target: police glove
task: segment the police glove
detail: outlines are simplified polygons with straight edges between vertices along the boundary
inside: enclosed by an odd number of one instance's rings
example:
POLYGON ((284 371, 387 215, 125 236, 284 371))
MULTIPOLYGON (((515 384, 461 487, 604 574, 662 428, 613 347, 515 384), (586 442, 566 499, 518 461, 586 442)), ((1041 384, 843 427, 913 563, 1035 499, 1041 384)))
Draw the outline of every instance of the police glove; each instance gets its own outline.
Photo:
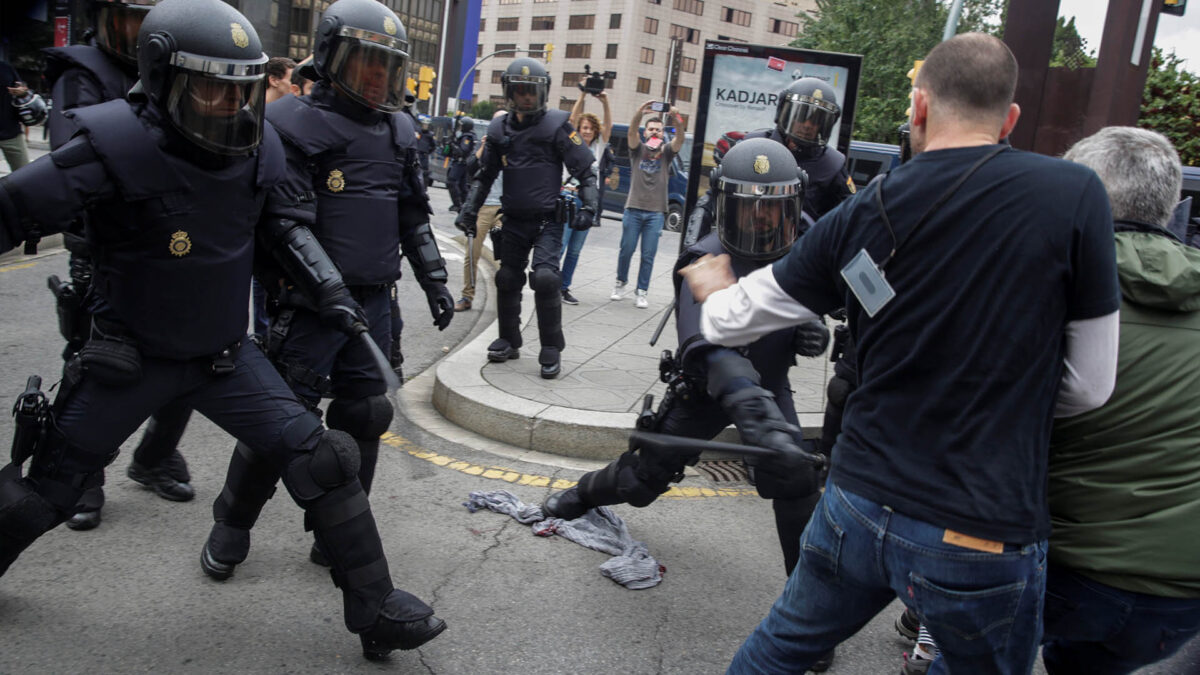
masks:
POLYGON ((455 302, 452 294, 447 288, 445 283, 430 282, 423 285, 433 320, 439 331, 445 330, 449 325, 455 313, 454 308, 455 302))
POLYGON ((476 232, 478 214, 470 211, 464 207, 458 215, 454 223, 455 227, 468 236, 474 236, 476 232))
POLYGON ((585 208, 577 211, 571 225, 572 230, 579 231, 585 231, 591 228, 594 223, 594 214, 589 210, 585 208))
POLYGON ((796 354, 805 357, 816 357, 824 353, 830 344, 830 332, 822 319, 815 319, 799 325, 795 330, 793 338, 793 346, 796 354))
POLYGON ((739 389, 721 397, 720 404, 734 422, 744 443, 777 451, 771 459, 756 459, 750 462, 755 470, 756 486, 763 498, 797 498, 813 494, 819 487, 819 470, 825 466, 825 457, 801 448, 797 441, 800 437, 800 429, 784 419, 771 393, 757 385, 739 389))
POLYGON ((322 324, 335 329, 347 335, 352 336, 368 330, 367 321, 362 309, 350 294, 349 290, 343 286, 331 290, 323 295, 317 302, 317 313, 322 324))

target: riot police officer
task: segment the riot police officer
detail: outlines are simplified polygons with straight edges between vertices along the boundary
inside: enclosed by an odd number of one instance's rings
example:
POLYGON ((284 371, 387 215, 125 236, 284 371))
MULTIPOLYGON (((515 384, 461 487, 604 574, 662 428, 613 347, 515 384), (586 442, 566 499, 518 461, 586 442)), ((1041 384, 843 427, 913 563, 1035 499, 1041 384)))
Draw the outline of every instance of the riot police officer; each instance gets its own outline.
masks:
POLYGON ((472 119, 465 117, 461 117, 456 120, 460 132, 451 141, 448 146, 450 161, 447 174, 447 185, 452 201, 451 211, 459 211, 466 196, 468 180, 467 163, 475 152, 477 140, 473 130, 474 124, 472 119))
POLYGON ((505 218, 499 245, 500 268, 496 275, 499 336, 488 348, 488 361, 502 362, 519 357, 519 349, 523 343, 520 331, 521 291, 533 251, 529 284, 534 291, 540 343, 539 361, 541 378, 552 379, 560 373, 560 353, 565 346, 561 318, 561 276, 558 263, 565 217, 559 198, 564 166, 579 183, 577 194, 583 205, 569 222, 572 229, 585 230, 592 226, 598 209, 597 179, 592 169, 593 156, 569 122, 567 111, 546 110, 551 78, 542 64, 531 58, 515 59, 500 77, 509 113, 496 121, 489 128, 479 167, 456 225, 465 232, 475 231, 478 213, 496 176, 504 170, 501 204, 505 218))
POLYGON ((220 0, 163 0, 145 17, 138 39, 139 84, 129 102, 116 100, 70 112, 82 133, 49 155, 0 180, 0 252, 29 237, 31 224, 41 232, 62 231, 82 208, 88 210, 87 236, 95 258, 93 332, 72 364, 51 410, 45 410, 35 392, 21 399, 25 404, 13 463, 0 470, 0 574, 40 535, 68 518, 88 477, 114 458, 114 449, 163 401, 183 400, 283 469, 283 482, 333 563, 333 577, 343 592, 346 627, 360 635, 365 655, 372 658, 425 643, 446 627, 427 605, 392 584, 370 506, 357 478, 358 452, 346 433, 322 428, 318 417, 301 404, 260 350, 245 343, 250 274, 256 247, 270 253, 314 302, 323 320, 351 332, 366 331, 362 312, 335 267, 288 204, 271 202, 272 189, 283 177, 283 150, 276 132, 262 121, 266 55, 250 21, 220 0))
MULTIPOLYGON (((811 357, 823 354, 830 336, 820 321, 776 331, 740 350, 710 344, 700 331, 700 303, 696 302, 686 281, 676 274, 678 350, 662 368, 669 387, 656 413, 638 422, 643 430, 709 440, 733 422, 745 444, 778 449, 805 460, 800 465, 758 465, 753 476, 759 495, 772 500, 778 534, 788 575, 799 561, 799 539, 818 498, 820 457, 805 451, 787 374, 797 355, 811 357)), ((706 255, 729 254, 735 275, 741 277, 785 255, 803 229, 804 176, 786 147, 770 139, 758 138, 739 142, 712 173, 715 230, 685 251, 675 265, 676 273, 706 255)), ((576 486, 550 495, 542 506, 546 516, 573 520, 596 506, 624 503, 645 508, 682 478, 685 465, 695 463, 698 454, 666 454, 645 448, 626 453, 603 469, 585 474, 576 486)))
POLYGON ((431 119, 428 114, 422 113, 417 115, 417 120, 420 126, 419 131, 420 136, 417 142, 418 157, 423 179, 423 183, 426 188, 430 187, 432 183, 430 168, 430 158, 436 148, 436 139, 431 128, 431 119))
MULTIPOLYGON (((94 43, 44 49, 54 105, 48 123, 50 147, 57 150, 80 129, 65 112, 78 108, 124 98, 137 80, 136 39, 143 18, 157 0, 94 0, 90 7, 94 43)), ((135 481, 154 490, 160 496, 171 501, 189 501, 194 495, 186 462, 176 447, 190 417, 191 409, 186 406, 168 405, 154 414, 127 470, 127 475, 135 481)), ((64 243, 70 254, 70 282, 59 285, 57 277, 52 277, 51 285, 55 292, 60 329, 67 343, 63 358, 67 361, 84 346, 92 320, 87 305, 92 263, 81 219, 73 229, 64 233, 64 243)), ((79 511, 67 521, 67 527, 77 530, 91 529, 99 525, 104 497, 103 489, 104 473, 99 471, 95 476, 99 484, 88 488, 81 498, 79 511)))
MULTIPOLYGON (((417 162, 415 123, 402 111, 405 66, 408 58, 405 29, 391 9, 373 0, 338 0, 325 11, 318 28, 313 61, 319 78, 310 96, 286 97, 268 106, 266 116, 282 137, 287 159, 286 179, 276 191, 278 199, 313 222, 312 232, 341 271, 350 292, 364 311, 373 341, 385 355, 393 348, 391 296, 400 266, 401 248, 426 296, 436 326, 445 330, 453 316, 454 298, 446 287, 447 272, 429 224, 429 205, 417 162)), ((325 418, 330 428, 344 431, 355 439, 361 460, 358 477, 365 493, 370 491, 382 434, 389 428, 394 412, 386 393, 388 387, 368 346, 321 322, 317 306, 284 270, 282 275, 260 274, 268 288, 277 290, 278 311, 271 321, 266 351, 294 391, 315 410, 322 397, 333 396, 325 418)), ((202 555, 202 569, 214 579, 226 580, 249 553, 249 532, 278 479, 280 469, 249 447, 240 446, 229 467, 225 488, 214 506, 215 523, 202 555)), ((310 557, 320 564, 329 556, 317 542, 310 557)))

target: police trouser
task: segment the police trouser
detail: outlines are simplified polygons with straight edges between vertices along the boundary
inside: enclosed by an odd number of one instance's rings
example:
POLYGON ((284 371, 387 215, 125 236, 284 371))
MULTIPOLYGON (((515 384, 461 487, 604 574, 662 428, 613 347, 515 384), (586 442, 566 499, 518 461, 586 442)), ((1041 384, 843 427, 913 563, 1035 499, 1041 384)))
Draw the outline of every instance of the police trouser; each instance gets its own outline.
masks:
MULTIPOLYGON (((268 349, 288 385, 314 410, 323 396, 332 395, 334 399, 329 406, 328 427, 346 431, 354 438, 361 456, 359 483, 369 494, 377 461, 380 437, 390 424, 392 408, 386 397, 386 383, 368 349, 360 342, 322 324, 315 312, 302 308, 285 308, 273 319, 268 340, 268 349)), ((283 467, 240 443, 228 468, 224 489, 214 504, 214 521, 225 528, 215 527, 209 541, 210 553, 220 562, 237 564, 244 561, 249 551, 248 531, 254 526, 264 506, 273 494, 283 467), (227 528, 236 528, 242 533, 229 532, 227 528)), ((352 291, 366 315, 372 339, 386 355, 390 349, 391 331, 390 293, 384 284, 377 287, 353 287, 352 291)))
POLYGON ((831 457, 833 447, 841 430, 845 403, 848 397, 856 387, 856 379, 853 373, 853 364, 849 364, 839 361, 835 367, 834 374, 827 386, 827 400, 824 414, 821 438, 818 446, 822 454, 827 457, 831 457))
MULTIPOLYGON (((101 470, 114 456, 113 450, 165 401, 174 401, 194 408, 255 452, 278 466, 305 466, 325 440, 319 419, 298 400, 260 350, 248 345, 234 353, 231 373, 213 375, 211 358, 180 361, 143 357, 141 381, 120 388, 103 384, 86 375, 62 400, 56 416, 57 432, 51 433, 60 452, 38 453, 54 461, 32 460, 29 479, 0 482, 0 571, 30 542, 14 544, 6 518, 5 496, 29 487, 37 497, 26 496, 24 522, 29 523, 29 499, 41 498, 41 513, 54 513, 43 522, 48 529, 63 521, 73 510, 82 477, 101 470)), ((287 471, 283 481, 305 511, 306 527, 313 529, 329 556, 344 593, 347 625, 353 631, 363 631, 375 622, 379 603, 393 589, 373 516, 357 479, 351 475, 338 487, 317 495, 307 489, 301 472, 287 471)))
POLYGON ((430 157, 429 153, 419 153, 418 160, 425 188, 429 188, 432 183, 430 165, 430 157))
POLYGON ((454 206, 460 207, 467 196, 467 170, 465 162, 456 161, 452 161, 448 167, 447 176, 447 186, 454 206))
MULTIPOLYGON (((627 452, 604 468, 584 475, 578 482, 579 495, 590 507, 626 503, 636 507, 646 507, 669 489, 671 483, 681 479, 684 467, 695 462, 699 454, 663 453, 644 448, 635 453, 627 452)), ((720 405, 705 396, 688 403, 677 402, 658 423, 657 432, 670 435, 707 440, 713 439, 730 424, 730 419, 720 405)), ((772 504, 786 572, 789 577, 799 560, 800 537, 820 497, 820 492, 798 499, 773 499, 772 504)))
POLYGON ((500 339, 506 340, 515 348, 523 344, 520 328, 521 306, 521 292, 526 280, 526 268, 530 266, 529 283, 534 292, 539 335, 542 346, 563 349, 566 344, 562 332, 561 309, 561 276, 558 266, 562 243, 562 223, 555 221, 553 211, 539 216, 521 216, 505 212, 500 255, 500 266, 495 278, 500 339))

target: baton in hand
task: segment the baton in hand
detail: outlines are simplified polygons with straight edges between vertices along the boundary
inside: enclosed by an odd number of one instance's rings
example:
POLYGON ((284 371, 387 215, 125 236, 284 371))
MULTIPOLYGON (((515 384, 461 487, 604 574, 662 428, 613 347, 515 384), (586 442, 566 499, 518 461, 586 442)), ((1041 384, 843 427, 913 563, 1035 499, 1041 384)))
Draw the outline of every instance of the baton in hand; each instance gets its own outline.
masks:
POLYGON ((475 263, 473 255, 474 241, 476 234, 475 228, 469 228, 465 233, 467 244, 467 254, 469 265, 469 286, 474 289, 476 281, 476 276, 475 263))

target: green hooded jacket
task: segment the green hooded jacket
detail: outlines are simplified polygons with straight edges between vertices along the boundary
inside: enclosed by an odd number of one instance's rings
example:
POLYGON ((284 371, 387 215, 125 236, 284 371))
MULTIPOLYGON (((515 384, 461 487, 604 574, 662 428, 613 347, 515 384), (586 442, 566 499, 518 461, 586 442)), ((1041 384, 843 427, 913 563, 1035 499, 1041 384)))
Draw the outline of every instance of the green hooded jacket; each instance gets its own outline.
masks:
POLYGON ((1166 597, 1200 597, 1200 251, 1161 235, 1139 232, 1122 232, 1115 235, 1121 292, 1119 355, 1115 391, 1101 408, 1075 417, 1056 420, 1051 441, 1048 493, 1053 530, 1049 543, 1050 560, 1115 588, 1166 597))

